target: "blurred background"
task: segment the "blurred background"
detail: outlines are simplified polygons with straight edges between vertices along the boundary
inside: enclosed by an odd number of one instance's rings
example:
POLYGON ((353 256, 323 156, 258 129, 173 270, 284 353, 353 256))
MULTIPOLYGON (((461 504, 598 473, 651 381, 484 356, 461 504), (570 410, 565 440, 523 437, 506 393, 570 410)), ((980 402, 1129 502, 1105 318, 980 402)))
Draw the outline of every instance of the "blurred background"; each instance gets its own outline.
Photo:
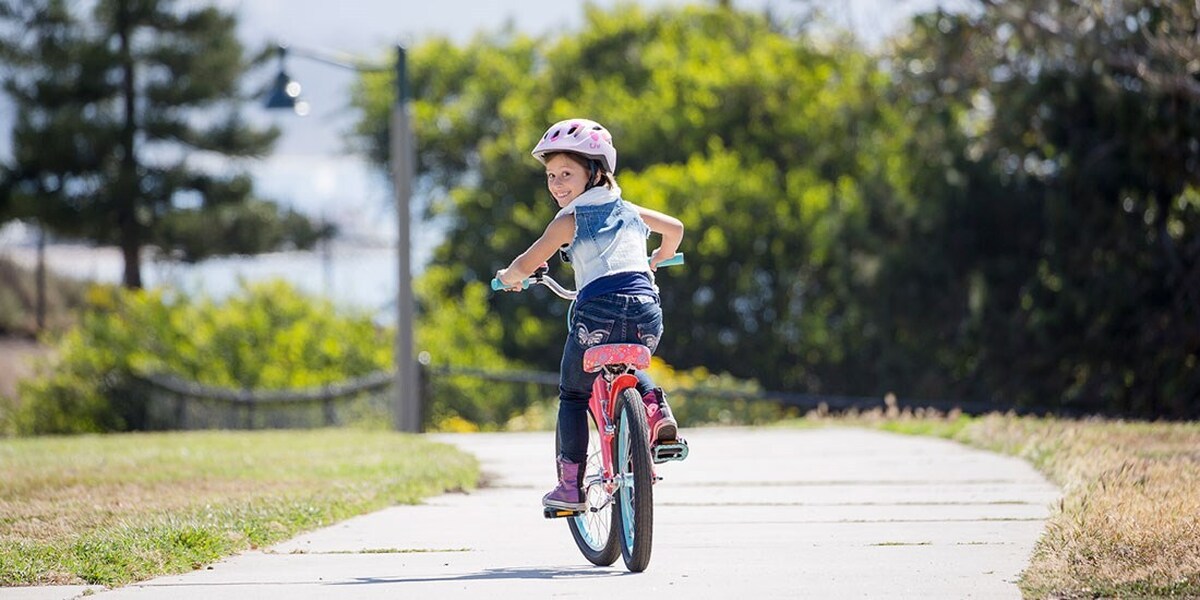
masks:
MULTIPOLYGON (((412 199, 416 354, 426 369, 423 420, 430 429, 545 427, 566 306, 548 294, 492 295, 491 275, 534 240, 554 213, 529 149, 548 124, 573 115, 593 117, 613 131, 620 156, 619 181, 628 200, 676 215, 686 223, 688 266, 659 275, 668 330, 654 370, 680 397, 680 417, 698 422, 760 422, 792 411, 896 403, 955 409, 1184 418, 1200 415, 1200 196, 1197 192, 1200 73, 1196 6, 1175 2, 816 1, 444 2, 418 8, 396 3, 352 1, 334 11, 312 2, 71 2, 10 0, 3 5, 4 93, 0 106, 1 327, 15 353, 4 357, 8 376, 6 431, 71 430, 69 415, 90 414, 85 429, 169 427, 192 408, 158 396, 182 397, 189 385, 226 389, 303 390, 337 383, 373 395, 391 365, 397 294, 395 199, 389 170, 396 42, 406 46, 417 172, 412 199), (266 109, 262 100, 281 69, 302 86, 303 114, 266 109), (36 375, 27 355, 51 356, 58 362, 36 375)), ((211 426, 254 425, 261 415, 211 418, 211 426)), ((316 419, 348 419, 318 408, 316 419)))

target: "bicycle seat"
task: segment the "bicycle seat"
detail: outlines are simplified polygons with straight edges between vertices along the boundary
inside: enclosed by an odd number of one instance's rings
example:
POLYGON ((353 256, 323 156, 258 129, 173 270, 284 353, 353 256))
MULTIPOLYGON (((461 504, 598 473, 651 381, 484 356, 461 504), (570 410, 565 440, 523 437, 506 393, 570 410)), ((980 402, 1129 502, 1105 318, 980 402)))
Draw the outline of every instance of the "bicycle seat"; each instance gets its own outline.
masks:
POLYGON ((651 353, 648 347, 638 344, 603 344, 587 349, 584 354, 583 361, 583 368, 587 373, 599 372, 605 365, 618 364, 626 364, 631 365, 636 369, 642 370, 647 368, 650 364, 651 353))

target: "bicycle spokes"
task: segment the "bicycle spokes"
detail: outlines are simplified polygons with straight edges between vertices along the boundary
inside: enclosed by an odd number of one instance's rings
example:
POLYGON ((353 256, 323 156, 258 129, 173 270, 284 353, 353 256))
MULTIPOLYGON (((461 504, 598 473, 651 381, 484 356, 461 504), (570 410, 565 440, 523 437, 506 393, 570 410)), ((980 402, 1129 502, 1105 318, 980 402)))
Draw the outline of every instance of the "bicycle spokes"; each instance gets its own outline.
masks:
POLYGON ((589 437, 588 454, 583 480, 585 499, 588 507, 586 511, 570 515, 568 522, 572 536, 584 556, 592 563, 599 566, 607 566, 612 564, 620 554, 616 539, 618 535, 614 526, 612 484, 606 473, 602 439, 595 427, 594 416, 589 437))

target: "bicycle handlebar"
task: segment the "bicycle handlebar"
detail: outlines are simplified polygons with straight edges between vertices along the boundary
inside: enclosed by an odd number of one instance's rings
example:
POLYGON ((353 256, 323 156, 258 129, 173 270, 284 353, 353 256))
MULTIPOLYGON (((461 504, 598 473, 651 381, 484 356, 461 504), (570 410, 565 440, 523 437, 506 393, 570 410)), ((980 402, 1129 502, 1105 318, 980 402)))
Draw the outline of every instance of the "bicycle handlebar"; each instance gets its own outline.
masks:
MULTIPOLYGON (((539 283, 549 288, 557 295, 568 300, 572 300, 577 296, 577 291, 564 288, 558 282, 551 278, 545 277, 547 269, 541 268, 531 277, 523 280, 522 287, 529 287, 535 284, 539 283)), ((683 253, 679 252, 672 257, 660 262, 658 266, 668 266, 681 265, 685 262, 683 253)), ((492 290, 510 289, 517 286, 504 286, 497 278, 493 278, 491 284, 492 290)))

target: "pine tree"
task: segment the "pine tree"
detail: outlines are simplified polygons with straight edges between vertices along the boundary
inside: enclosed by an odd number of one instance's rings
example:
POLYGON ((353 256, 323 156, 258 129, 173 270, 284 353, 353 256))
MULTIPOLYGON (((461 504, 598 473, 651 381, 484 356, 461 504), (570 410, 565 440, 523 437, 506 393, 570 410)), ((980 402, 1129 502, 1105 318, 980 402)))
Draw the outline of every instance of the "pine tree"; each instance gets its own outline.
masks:
POLYGON ((99 0, 89 14, 79 15, 78 5, 60 0, 9 0, 0 7, 0 45, 10 66, 3 85, 18 107, 13 134, 13 158, 0 185, 0 214, 33 219, 60 235, 120 246, 125 262, 123 282, 127 287, 141 287, 140 254, 147 245, 191 261, 216 253, 265 251, 282 244, 311 245, 321 234, 304 218, 253 198, 250 176, 232 167, 229 159, 261 157, 269 152, 279 132, 255 127, 242 120, 241 109, 248 100, 240 89, 240 79, 252 65, 235 35, 236 17, 215 7, 168 0, 99 0))

